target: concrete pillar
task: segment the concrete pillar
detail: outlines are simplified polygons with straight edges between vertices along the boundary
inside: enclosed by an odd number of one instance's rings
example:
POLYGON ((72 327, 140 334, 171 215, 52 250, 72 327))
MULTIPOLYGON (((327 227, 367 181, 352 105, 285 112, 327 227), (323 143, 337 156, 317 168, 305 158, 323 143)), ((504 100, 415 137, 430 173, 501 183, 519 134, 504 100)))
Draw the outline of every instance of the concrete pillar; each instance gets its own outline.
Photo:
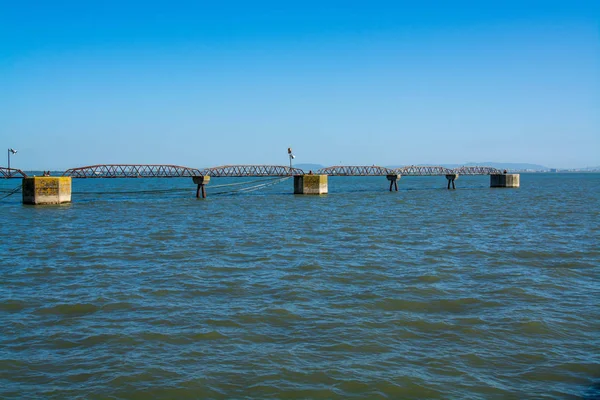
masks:
POLYGON ((452 189, 455 189, 455 180, 458 179, 459 175, 457 174, 447 174, 446 176, 445 174, 447 181, 448 179, 448 185, 447 187, 449 190, 452 185, 452 189))
POLYGON ((294 194, 315 194, 319 195, 328 193, 328 175, 295 175, 294 178, 294 194))
POLYGON ((520 174, 491 174, 490 177, 490 187, 518 188, 520 185, 520 174))
POLYGON ((43 205, 69 203, 71 202, 72 182, 72 177, 28 177, 22 179, 22 184, 23 204, 43 205))
POLYGON ((395 187, 395 191, 398 191, 398 187, 397 182, 401 177, 401 175, 399 174, 389 174, 391 175, 387 175, 387 180, 390 181, 390 186, 389 190, 392 191, 392 187, 395 187))
POLYGON ((200 198, 200 195, 202 195, 202 198, 206 198, 206 194, 205 185, 207 185, 210 181, 210 176, 196 176, 198 177, 193 177, 193 182, 197 185, 196 198, 200 198))

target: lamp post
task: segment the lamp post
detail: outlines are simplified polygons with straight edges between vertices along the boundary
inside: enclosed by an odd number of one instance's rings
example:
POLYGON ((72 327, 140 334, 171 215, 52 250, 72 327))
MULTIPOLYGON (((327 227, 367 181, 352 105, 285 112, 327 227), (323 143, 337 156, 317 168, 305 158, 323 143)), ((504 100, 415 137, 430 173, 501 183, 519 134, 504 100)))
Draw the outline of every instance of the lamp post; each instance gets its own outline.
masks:
POLYGON ((292 147, 288 148, 288 153, 290 164, 290 169, 292 169, 292 160, 296 157, 292 154, 292 150, 291 148, 292 147))
POLYGON ((10 169, 10 158, 11 154, 16 154, 17 152, 18 151, 11 148, 9 148, 7 153, 8 155, 8 173, 11 174, 10 169))

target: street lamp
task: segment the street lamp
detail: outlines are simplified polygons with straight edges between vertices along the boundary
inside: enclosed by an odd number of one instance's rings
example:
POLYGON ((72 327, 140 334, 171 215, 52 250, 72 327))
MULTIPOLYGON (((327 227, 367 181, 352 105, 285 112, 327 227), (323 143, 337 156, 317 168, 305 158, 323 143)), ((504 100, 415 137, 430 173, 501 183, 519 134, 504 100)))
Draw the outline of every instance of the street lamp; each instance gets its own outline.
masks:
POLYGON ((295 157, 292 153, 292 149, 290 148, 288 148, 288 154, 290 162, 290 170, 292 167, 292 161, 295 157))
POLYGON ((11 153, 14 154, 18 153, 16 152, 18 151, 11 148, 9 148, 8 151, 8 171, 10 175, 10 159, 11 153))

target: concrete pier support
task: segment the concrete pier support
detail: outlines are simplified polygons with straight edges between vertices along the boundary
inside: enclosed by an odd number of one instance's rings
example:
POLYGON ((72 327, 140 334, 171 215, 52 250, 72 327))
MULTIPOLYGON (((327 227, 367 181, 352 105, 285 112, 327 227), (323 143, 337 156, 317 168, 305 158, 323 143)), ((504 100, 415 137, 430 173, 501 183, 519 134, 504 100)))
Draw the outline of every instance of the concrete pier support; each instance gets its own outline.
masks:
POLYGON ((452 185, 452 189, 456 189, 455 184, 455 180, 458 179, 459 175, 457 174, 447 174, 446 176, 445 174, 447 181, 448 179, 448 184, 447 189, 450 189, 452 185))
POLYGON ((22 186, 23 204, 43 205, 71 203, 72 181, 72 177, 28 177, 22 179, 22 186))
POLYGON ((520 187, 520 174, 491 174, 490 177, 490 187, 516 188, 520 187))
POLYGON ((294 178, 294 194, 315 194, 319 195, 328 193, 328 175, 295 175, 294 178))
POLYGON ((395 191, 398 191, 398 188, 397 181, 402 178, 400 174, 391 174, 386 176, 388 181, 390 181, 390 185, 389 190, 391 193, 393 186, 395 189, 395 191))
POLYGON ((193 177, 193 182, 197 185, 196 198, 200 198, 200 195, 202 195, 202 198, 206 198, 206 192, 205 185, 207 185, 210 181, 210 176, 195 176, 197 177, 193 177))

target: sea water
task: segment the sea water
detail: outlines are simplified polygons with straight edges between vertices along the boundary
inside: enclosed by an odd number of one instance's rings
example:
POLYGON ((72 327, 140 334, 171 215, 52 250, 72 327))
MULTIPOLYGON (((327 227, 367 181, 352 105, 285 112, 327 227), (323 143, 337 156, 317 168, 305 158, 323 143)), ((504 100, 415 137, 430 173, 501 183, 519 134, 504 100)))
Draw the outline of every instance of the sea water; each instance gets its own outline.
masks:
MULTIPOLYGON (((213 179, 207 187, 208 199, 196 199, 192 179, 73 179, 73 204, 57 206, 25 206, 18 193, 0 201, 0 398, 55 399, 148 398, 227 398, 512 399, 599 398, 600 390, 600 174, 522 174, 519 189, 489 189, 489 176, 459 177, 456 190, 447 190, 445 177, 402 177, 398 192, 389 192, 386 177, 329 177, 329 195, 315 196, 294 195, 292 179, 265 188, 257 178, 213 179), (253 186, 256 191, 236 191, 253 186), (223 186, 248 181, 246 185, 223 186)), ((0 198, 21 183, 17 180, 2 180, 0 198)))

